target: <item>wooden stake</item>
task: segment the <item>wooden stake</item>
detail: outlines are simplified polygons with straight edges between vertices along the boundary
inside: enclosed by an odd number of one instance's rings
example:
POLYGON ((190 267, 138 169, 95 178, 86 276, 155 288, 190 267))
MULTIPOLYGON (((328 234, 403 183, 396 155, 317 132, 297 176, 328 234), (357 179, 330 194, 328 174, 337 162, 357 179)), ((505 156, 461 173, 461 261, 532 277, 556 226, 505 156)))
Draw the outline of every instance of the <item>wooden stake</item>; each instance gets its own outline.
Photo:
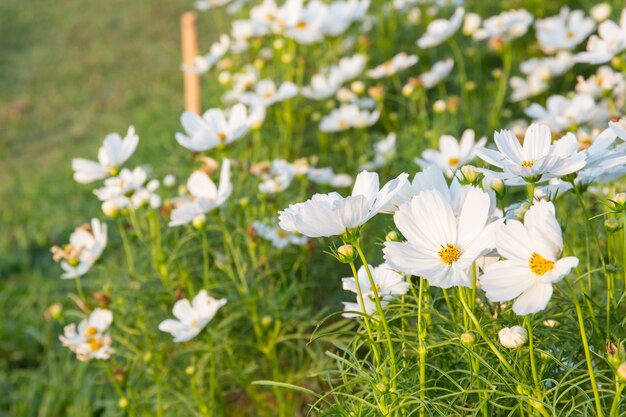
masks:
MULTIPOLYGON (((197 15, 193 12, 187 12, 181 15, 181 30, 182 52, 183 65, 186 67, 193 67, 195 58, 198 53, 198 42, 196 25, 197 15)), ((185 110, 199 114, 201 113, 201 105, 200 78, 199 74, 193 73, 185 70, 183 74, 184 82, 184 102, 185 110)))

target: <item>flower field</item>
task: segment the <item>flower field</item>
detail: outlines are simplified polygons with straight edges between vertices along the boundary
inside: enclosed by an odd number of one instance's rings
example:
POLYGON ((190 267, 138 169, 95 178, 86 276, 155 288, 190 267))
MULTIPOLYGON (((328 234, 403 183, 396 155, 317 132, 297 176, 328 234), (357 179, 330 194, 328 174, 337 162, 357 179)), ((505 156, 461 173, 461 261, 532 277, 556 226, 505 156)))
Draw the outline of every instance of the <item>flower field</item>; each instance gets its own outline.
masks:
MULTIPOLYGON (((10 107, 3 116, 11 130, 2 158, 11 185, 0 187, 4 201, 16 201, 3 211, 0 303, 5 319, 0 328, 0 402, 8 416, 626 416, 626 36, 626 9, 620 2, 458 1, 414 0, 199 0, 193 4, 165 3, 93 6, 93 26, 122 45, 119 49, 87 38, 74 60, 87 64, 108 59, 112 76, 95 64, 85 90, 35 89, 37 52, 49 61, 45 46, 17 60, 21 37, 10 37, 1 45, 11 52, 0 70, 31 87, 21 100, 14 83, 6 82, 10 107), (177 17, 192 6, 197 14, 200 50, 180 65, 177 17), (28 103, 40 91, 54 103, 91 103, 73 117, 54 122, 50 108, 28 103), (69 138, 19 145, 21 135, 63 130, 69 124, 69 138), (111 128, 97 116, 120 102, 111 128), (201 80, 200 101, 191 100, 189 80, 201 80), (187 111, 182 109, 181 73, 185 75, 187 111), (137 89, 143 95, 124 101, 114 98, 137 89), (98 136, 88 128, 91 119, 103 133, 98 136)), ((65 19, 68 32, 89 33, 89 22, 67 2, 41 23, 65 19)), ((6 24, 35 28, 36 22, 18 5, 6 6, 6 24)), ((70 81, 75 65, 59 61, 56 77, 70 81)), ((51 38, 47 42, 82 42, 82 38, 51 38)))

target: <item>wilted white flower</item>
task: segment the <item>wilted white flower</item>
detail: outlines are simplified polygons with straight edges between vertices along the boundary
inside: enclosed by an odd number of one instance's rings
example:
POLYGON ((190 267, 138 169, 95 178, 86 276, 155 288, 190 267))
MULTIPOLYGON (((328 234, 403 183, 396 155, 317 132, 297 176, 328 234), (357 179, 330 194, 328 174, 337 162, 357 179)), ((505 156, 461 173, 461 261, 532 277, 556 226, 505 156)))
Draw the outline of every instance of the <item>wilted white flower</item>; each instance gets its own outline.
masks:
POLYGON ((99 220, 95 218, 91 220, 91 224, 78 227, 70 236, 69 243, 61 247, 55 246, 51 249, 54 261, 59 262, 64 272, 61 277, 64 279, 71 279, 79 277, 87 273, 100 257, 107 244, 107 225, 99 220))
POLYGON ((193 299, 192 303, 187 299, 178 300, 175 304, 172 311, 177 320, 169 319, 162 321, 159 325, 159 330, 169 333, 174 337, 174 342, 176 343, 188 341, 195 337, 213 318, 219 309, 226 304, 226 299, 217 300, 209 296, 205 290, 201 290, 193 299))

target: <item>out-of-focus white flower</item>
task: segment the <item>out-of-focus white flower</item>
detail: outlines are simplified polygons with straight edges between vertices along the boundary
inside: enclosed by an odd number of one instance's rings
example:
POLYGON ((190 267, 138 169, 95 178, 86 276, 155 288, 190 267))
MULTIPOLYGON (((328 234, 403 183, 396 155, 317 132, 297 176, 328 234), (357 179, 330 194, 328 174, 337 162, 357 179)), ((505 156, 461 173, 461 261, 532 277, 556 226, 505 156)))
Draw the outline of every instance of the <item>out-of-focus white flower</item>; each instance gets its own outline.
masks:
POLYGON ((136 167, 132 171, 126 168, 123 168, 116 177, 107 178, 104 182, 104 186, 98 189, 94 190, 95 195, 102 201, 105 201, 120 197, 128 197, 138 190, 144 185, 148 178, 148 174, 144 168, 140 167, 136 167))
POLYGON ((483 169, 476 169, 482 172, 488 172, 496 178, 500 178, 510 185, 522 185, 526 182, 538 182, 555 177, 560 177, 578 171, 586 165, 586 154, 578 151, 578 139, 571 133, 551 144, 552 136, 548 126, 540 124, 533 124, 527 129, 522 146, 511 130, 503 130, 494 134, 494 139, 498 150, 483 148, 477 150, 476 154, 486 162, 503 170, 501 173, 483 169))
POLYGON ((374 159, 362 165, 361 168, 363 170, 374 170, 382 167, 394 159, 396 154, 396 133, 389 133, 386 138, 380 141, 375 144, 375 148, 374 159))
POLYGON ((580 10, 570 11, 569 7, 562 7, 558 15, 543 19, 537 20, 535 24, 536 33, 541 49, 547 53, 553 53, 558 50, 572 50, 592 33, 595 28, 595 23, 593 19, 585 16, 584 11, 580 10))
POLYGON ((432 165, 436 166, 445 173, 448 177, 452 177, 455 170, 461 166, 471 162, 476 156, 477 150, 483 148, 487 140, 486 136, 475 142, 475 132, 471 129, 466 129, 462 135, 460 141, 449 135, 444 135, 439 138, 439 151, 430 149, 426 150, 422 153, 422 158, 415 158, 415 162, 424 169, 432 165))
POLYGON ((329 98, 337 92, 343 81, 337 74, 331 74, 327 75, 321 74, 316 74, 311 78, 310 85, 302 87, 301 92, 304 97, 315 100, 321 100, 329 98))
POLYGON ((237 104, 230 109, 227 115, 222 109, 216 108, 207 110, 201 117, 194 113, 190 112, 184 112, 181 117, 181 122, 187 134, 176 133, 176 140, 182 146, 194 152, 202 152, 220 145, 232 143, 247 133, 251 126, 247 109, 244 104, 237 104))
POLYGON ((522 36, 527 33, 528 29, 534 18, 526 9, 519 9, 517 10, 509 10, 488 18, 483 21, 483 27, 474 32, 473 38, 477 40, 490 39, 498 38, 504 40, 511 40, 522 36))
POLYGON ((601 23, 598 28, 598 35, 593 35, 590 37, 586 47, 586 52, 578 53, 575 59, 579 62, 597 64, 601 64, 609 61, 616 55, 626 49, 626 7, 622 11, 619 25, 609 19, 601 23))
POLYGON ((115 352, 111 347, 112 341, 108 331, 113 319, 113 315, 111 311, 106 309, 96 308, 92 312, 88 318, 80 322, 77 327, 75 323, 64 326, 64 334, 59 337, 62 344, 76 354, 77 358, 82 361, 88 361, 92 359, 99 359, 106 360, 115 352))
MULTIPOLYGON (((349 318, 359 317, 364 314, 371 315, 376 312, 376 304, 373 297, 375 296, 365 267, 361 266, 357 272, 358 284, 358 288, 355 278, 351 277, 342 278, 343 289, 352 293, 357 294, 356 303, 348 302, 344 302, 344 317, 349 318), (359 296, 359 287, 363 301, 363 305, 359 296)), ((376 267, 368 266, 372 275, 372 279, 376 287, 377 293, 380 299, 381 307, 386 307, 395 296, 406 294, 409 289, 409 285, 404 278, 404 276, 394 271, 385 264, 382 264, 376 267)))
POLYGON ((131 197, 131 201, 134 208, 139 208, 144 206, 148 206, 153 209, 159 208, 161 205, 161 198, 156 192, 160 184, 158 180, 154 179, 147 183, 144 187, 141 187, 134 192, 131 197))
POLYGON ((614 71, 609 66, 600 66, 595 74, 586 79, 579 75, 577 79, 576 91, 581 94, 586 94, 598 98, 607 96, 612 97, 617 107, 621 107, 624 103, 626 95, 626 80, 624 74, 620 72, 614 71))
POLYGON ((572 68, 575 62, 571 53, 567 51, 559 51, 554 57, 534 58, 522 62, 519 69, 526 75, 526 79, 518 77, 511 77, 510 84, 513 90, 511 96, 511 101, 520 101, 537 95, 547 90, 549 81, 554 77, 562 75, 572 68))
POLYGON ((202 171, 195 171, 189 178, 187 182, 187 188, 190 195, 186 198, 172 211, 169 225, 170 227, 182 225, 194 222, 195 219, 203 218, 206 213, 224 204, 232 192, 232 184, 230 180, 230 161, 226 158, 222 163, 220 175, 219 187, 217 187, 207 174, 202 171))
POLYGON ((370 78, 377 79, 393 75, 416 64, 418 61, 417 55, 409 55, 403 52, 396 55, 388 61, 372 69, 367 71, 367 74, 370 78))
POLYGON ((344 32, 355 22, 362 20, 370 4, 370 0, 335 0, 328 5, 328 11, 324 22, 321 29, 325 35, 336 36, 340 35, 344 32))
POLYGON ((94 217, 89 225, 84 225, 76 228, 70 236, 69 243, 62 247, 54 246, 51 250, 55 262, 59 262, 64 272, 61 276, 64 279, 71 279, 79 277, 87 273, 100 257, 107 244, 107 225, 94 217))
POLYGON ((273 194, 281 192, 288 188, 296 174, 294 167, 288 162, 284 160, 274 160, 271 165, 268 171, 262 174, 263 182, 260 183, 258 188, 260 193, 265 194, 273 194))
POLYGON ((194 60, 193 66, 189 67, 183 65, 182 67, 183 71, 198 73, 204 73, 208 71, 228 52, 231 45, 230 39, 228 35, 222 34, 217 42, 212 44, 208 54, 201 56, 197 56, 194 60))
POLYGON ((268 107, 278 102, 284 101, 297 95, 298 89, 296 85, 290 82, 284 82, 278 87, 274 81, 270 79, 263 79, 258 82, 254 91, 244 93, 241 97, 241 102, 247 105, 251 106, 258 104, 268 107))
POLYGON ((610 121, 609 125, 612 131, 621 139, 625 141, 626 141, 626 118, 622 118, 616 122, 610 121))
POLYGON ((385 242, 384 253, 386 262, 391 268, 409 274, 426 278, 432 286, 447 288, 455 286, 472 286, 469 271, 473 262, 493 249, 495 242, 495 232, 501 221, 490 222, 491 199, 487 193, 476 187, 469 187, 464 199, 459 217, 455 215, 451 202, 440 190, 431 189, 422 191, 409 202, 401 205, 394 215, 394 221, 398 229, 408 241, 402 242, 385 242))
POLYGON ((429 89, 435 86, 449 75, 451 71, 454 66, 454 59, 446 59, 448 60, 440 61, 436 62, 429 71, 422 73, 419 77, 420 82, 421 86, 425 89, 429 89))
POLYGON ((351 176, 347 174, 339 174, 335 173, 331 167, 326 167, 324 168, 310 168, 307 172, 307 178, 312 182, 319 184, 327 184, 335 188, 343 188, 348 187, 352 184, 353 180, 351 176))
POLYGON ((122 139, 118 133, 111 133, 106 136, 103 143, 98 152, 98 162, 79 158, 72 159, 72 167, 74 171, 74 180, 80 183, 85 184, 111 176, 117 175, 118 171, 122 164, 130 158, 136 149, 139 139, 133 126, 130 126, 125 137, 122 139))
POLYGON ((499 340, 502 346, 509 349, 514 349, 518 348, 522 346, 527 342, 528 338, 528 334, 525 328, 521 326, 517 325, 510 327, 506 327, 500 330, 498 334, 499 336, 499 340))
POLYGON ((544 107, 537 103, 533 103, 525 109, 525 113, 535 121, 546 125, 553 131, 558 132, 566 130, 574 125, 578 126, 587 123, 604 124, 609 119, 610 115, 606 105, 599 105, 591 95, 585 94, 577 94, 572 99, 559 95, 553 95, 548 98, 544 107))
POLYGON ((225 5, 231 2, 231 0, 198 0, 194 2, 194 7, 199 10, 204 11, 208 10, 225 5))
POLYGON ((336 79, 341 80, 341 83, 353 80, 355 78, 361 74, 366 64, 366 57, 361 54, 356 54, 352 56, 341 58, 336 65, 332 66, 329 71, 336 79))
POLYGON ((479 14, 473 13, 467 13, 464 19, 462 33, 467 36, 472 36, 475 31, 480 27, 482 20, 479 14))
POLYGON ((217 300, 209 296, 205 290, 201 290, 193 299, 191 304, 188 299, 178 300, 174 305, 172 312, 176 319, 169 319, 162 321, 159 325, 159 330, 169 333, 174 337, 174 342, 177 343, 188 341, 195 337, 213 318, 219 309, 226 304, 226 299, 217 300))
POLYGON ((346 104, 334 110, 328 115, 323 118, 320 123, 320 130, 323 132, 334 132, 343 131, 352 128, 363 128, 368 127, 377 122, 380 116, 380 112, 377 110, 370 112, 360 109, 358 105, 354 104, 346 104))
POLYGON ((172 174, 167 174, 163 179, 163 183, 165 187, 170 188, 174 187, 175 186, 177 181, 176 176, 175 176, 172 174))
POLYGON ((309 239, 305 236, 290 232, 285 231, 278 227, 269 225, 256 221, 253 224, 253 228, 256 235, 271 242, 273 246, 279 249, 282 249, 290 245, 302 246, 306 245, 309 239))
POLYGON ((357 229, 378 213, 391 201, 407 180, 407 174, 402 174, 386 184, 379 191, 379 183, 378 174, 364 171, 357 176, 351 196, 343 197, 335 192, 328 194, 317 194, 305 202, 293 204, 279 213, 279 224, 282 229, 288 231, 297 231, 302 234, 313 238, 340 235, 357 229))
POLYGON ((518 315, 532 314, 545 309, 553 293, 552 285, 562 280, 579 262, 576 257, 560 258, 563 248, 561 229, 555 215, 555 209, 553 203, 542 200, 534 203, 525 214, 523 224, 516 220, 510 220, 496 232, 496 250, 505 259, 487 267, 480 279, 481 286, 490 301, 499 302, 515 299, 512 309, 518 315))
POLYGON ((420 48, 427 49, 438 45, 442 43, 457 32, 463 22, 463 18, 465 11, 462 7, 458 7, 455 11, 453 15, 449 20, 445 19, 436 19, 429 24, 425 34, 417 40, 417 44, 420 48))

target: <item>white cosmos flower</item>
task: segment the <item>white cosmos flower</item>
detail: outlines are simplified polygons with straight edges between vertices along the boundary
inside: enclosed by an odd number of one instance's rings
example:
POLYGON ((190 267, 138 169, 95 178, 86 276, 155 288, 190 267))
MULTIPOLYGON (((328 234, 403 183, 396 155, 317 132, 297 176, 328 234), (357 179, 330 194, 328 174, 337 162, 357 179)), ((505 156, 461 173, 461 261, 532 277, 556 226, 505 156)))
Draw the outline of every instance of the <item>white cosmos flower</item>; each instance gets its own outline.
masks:
POLYGON ((344 57, 339 60, 338 63, 330 68, 329 73, 342 82, 351 81, 362 73, 366 63, 366 57, 362 54, 356 54, 349 57, 344 57))
POLYGON ((370 0, 336 0, 328 5, 328 11, 324 22, 321 29, 325 35, 338 36, 347 30, 354 22, 362 20, 370 4, 370 0))
POLYGON ((92 312, 88 318, 81 321, 77 327, 75 323, 64 326, 64 334, 58 337, 62 344, 76 354, 77 358, 82 361, 88 361, 92 359, 99 359, 106 360, 115 352, 111 347, 112 341, 108 331, 113 319, 113 315, 111 311, 106 309, 96 308, 92 312))
POLYGON ((288 0, 279 11, 279 17, 277 21, 282 27, 282 33, 286 36, 293 39, 298 43, 306 45, 316 43, 324 39, 322 29, 325 22, 328 17, 328 6, 317 0, 312 0, 303 5, 303 0, 288 0))
POLYGON ((302 234, 313 238, 339 235, 360 227, 384 208, 391 201, 407 180, 408 175, 403 173, 386 184, 379 191, 379 181, 378 174, 364 171, 357 176, 351 196, 343 197, 335 192, 328 194, 315 194, 311 199, 301 203, 293 204, 279 213, 279 226, 285 231, 296 231, 302 234))
POLYGON ((187 182, 187 186, 190 196, 182 201, 172 212, 169 227, 184 225, 190 223, 216 208, 224 204, 232 192, 232 185, 230 179, 230 160, 225 159, 222 164, 220 175, 219 187, 217 187, 207 174, 202 171, 196 171, 192 173, 187 182))
POLYGON ((600 64, 610 61, 616 55, 626 49, 626 8, 624 8, 621 13, 620 21, 619 25, 609 19, 601 23, 598 28, 598 36, 592 35, 589 40, 586 47, 586 52, 579 53, 576 57, 576 61, 585 63, 600 64))
POLYGON ((445 288, 456 286, 471 286, 471 275, 469 271, 473 262, 493 249, 495 237, 494 231, 500 225, 500 221, 490 223, 490 214, 491 200, 488 194, 476 187, 471 187, 467 192, 460 213, 457 217, 449 200, 439 190, 426 190, 413 197, 409 203, 402 204, 394 215, 394 222, 407 241, 403 242, 385 242, 384 253, 386 263, 395 270, 428 279, 430 285, 445 288))
POLYGON ((526 212, 523 224, 516 220, 510 220, 496 232, 496 250, 505 259, 487 267, 480 281, 489 301, 498 302, 516 299, 512 307, 514 312, 519 315, 531 314, 545 309, 553 293, 552 285, 562 280, 579 262, 576 257, 560 258, 563 248, 563 243, 560 226, 555 216, 555 209, 553 203, 541 200, 537 202, 526 212))
POLYGON ((188 299, 178 300, 174 305, 172 312, 176 319, 169 319, 162 321, 159 325, 159 330, 169 333, 174 337, 174 342, 176 343, 188 341, 195 337, 213 318, 219 309, 226 304, 227 300, 223 299, 217 300, 209 296, 205 290, 201 290, 193 299, 191 304, 188 299))
POLYGON ((150 181, 144 186, 140 188, 134 192, 130 199, 134 208, 140 208, 146 206, 148 206, 153 209, 159 208, 161 205, 161 198, 156 192, 160 185, 159 180, 154 179, 150 181))
POLYGON ((263 182, 260 183, 258 188, 260 193, 265 194, 273 194, 281 192, 287 189, 290 185, 296 174, 295 169, 292 164, 284 160, 274 160, 271 165, 268 171, 262 174, 263 182))
POLYGON ((551 144, 552 138, 550 130, 547 126, 540 124, 533 124, 527 129, 522 146, 511 130, 503 130, 494 134, 495 143, 498 150, 483 148, 476 150, 477 156, 492 165, 502 169, 503 173, 497 173, 489 170, 477 169, 482 172, 488 172, 495 177, 505 180, 508 185, 523 185, 524 181, 537 182, 556 177, 561 177, 584 168, 586 161, 586 154, 578 151, 578 139, 571 133, 551 144))
POLYGON ((231 0, 198 0, 194 2, 194 7, 199 10, 204 11, 208 10, 225 5, 231 2, 231 0))
POLYGON ((593 19, 585 16, 584 11, 580 10, 570 11, 569 7, 563 6, 558 15, 543 19, 537 20, 535 24, 536 33, 541 49, 547 53, 553 53, 558 50, 572 50, 592 33, 595 28, 595 23, 593 19))
POLYGON ((255 234, 263 239, 270 241, 275 248, 282 249, 290 245, 302 246, 306 245, 309 240, 307 237, 291 232, 285 231, 278 227, 265 224, 255 220, 253 227, 255 234))
POLYGON ((311 78, 310 85, 302 87, 301 92, 304 97, 315 100, 321 100, 326 99, 335 94, 342 84, 343 80, 338 73, 331 73, 328 75, 320 74, 316 74, 311 78))
POLYGON ((251 127, 248 112, 244 104, 239 103, 232 107, 227 116, 222 109, 216 108, 207 110, 201 117, 194 113, 190 112, 184 112, 181 117, 181 122, 187 134, 176 133, 176 140, 182 146, 194 152, 201 152, 218 146, 224 144, 229 144, 246 134, 251 127))
POLYGON ((518 325, 510 327, 506 327, 500 330, 498 334, 501 345, 506 348, 510 349, 514 349, 518 348, 522 346, 527 342, 528 338, 528 334, 525 328, 518 325))
POLYGON ((437 19, 431 22, 428 26, 425 34, 421 38, 417 40, 417 44, 420 48, 427 49, 441 44, 459 30, 463 22, 463 18, 465 11, 463 7, 458 7, 455 11, 453 15, 449 20, 443 19, 437 19))
POLYGON ((116 177, 107 178, 104 182, 104 186, 98 189, 94 190, 94 194, 102 201, 106 201, 121 197, 127 197, 143 187, 148 178, 148 174, 144 168, 140 167, 136 167, 132 171, 126 168, 123 168, 116 177))
POLYGON ((372 69, 367 71, 367 75, 371 78, 378 79, 391 76, 416 64, 418 61, 417 55, 409 55, 403 52, 397 54, 388 61, 372 69))
POLYGON ((483 21, 483 27, 475 31, 473 35, 474 39, 478 40, 499 38, 505 40, 511 40, 522 36, 527 33, 528 29, 534 18, 526 9, 518 9, 516 10, 509 10, 488 18, 483 21))
POLYGON ((323 132, 334 132, 343 131, 352 128, 363 128, 368 127, 377 122, 380 116, 380 112, 377 110, 370 112, 360 109, 358 105, 354 104, 345 104, 334 110, 328 115, 322 118, 320 125, 320 130, 323 132))
POLYGON ((204 73, 208 71, 228 52, 231 45, 230 39, 228 35, 222 34, 217 42, 213 43, 210 48, 209 53, 203 56, 197 56, 194 60, 194 64, 190 67, 183 65, 182 67, 183 71, 198 73, 204 73))
POLYGON ((626 80, 624 74, 620 72, 614 71, 608 66, 600 66, 595 74, 586 79, 579 75, 577 79, 576 91, 581 94, 591 95, 595 98, 600 98, 606 95, 613 97, 616 107, 622 107, 626 93, 626 80))
POLYGON ((258 82, 253 92, 247 92, 242 95, 241 102, 250 106, 258 104, 268 107, 278 102, 284 101, 297 95, 298 89, 296 85, 290 82, 284 82, 278 87, 274 81, 270 79, 263 79, 258 82))
MULTIPOLYGON (((365 267, 361 266, 357 272, 358 282, 363 300, 362 306, 356 281, 354 277, 347 277, 342 279, 343 289, 356 294, 356 303, 348 302, 344 302, 344 317, 348 318, 352 318, 361 316, 365 306, 365 314, 370 315, 376 313, 376 304, 374 298, 374 293, 365 267)), ((409 285, 406 281, 403 275, 391 269, 385 263, 375 267, 368 265, 380 300, 380 303, 383 308, 387 306, 394 296, 406 294, 409 289, 409 285)))
POLYGON ((547 125, 555 132, 563 131, 574 125, 579 125, 587 123, 598 123, 601 121, 606 122, 610 115, 606 106, 598 104, 592 96, 587 94, 577 94, 572 99, 559 95, 553 95, 548 98, 544 107, 536 103, 531 104, 525 111, 526 114, 537 122, 547 125))
POLYGON ((471 129, 466 129, 462 135, 460 141, 450 135, 444 135, 439 138, 439 151, 430 149, 426 150, 422 153, 422 158, 415 158, 415 162, 424 169, 432 165, 436 166, 445 173, 448 177, 452 177, 455 171, 460 167, 472 161, 476 156, 477 150, 482 149, 487 141, 486 137, 479 139, 477 143, 475 140, 475 132, 471 129))
POLYGON ((511 77, 510 84, 513 90, 511 100, 514 101, 520 101, 530 97, 535 96, 547 90, 549 81, 554 77, 562 75, 572 68, 575 63, 572 54, 568 51, 559 51, 555 56, 551 57, 537 58, 533 58, 523 61, 520 65, 520 71, 526 75, 526 79, 518 77, 511 77))
POLYGON ((74 180, 83 184, 90 183, 97 180, 103 179, 111 175, 116 175, 121 165, 129 159, 137 148, 139 138, 136 134, 133 126, 130 126, 125 137, 122 139, 118 133, 111 133, 106 136, 103 143, 98 152, 98 162, 79 158, 72 159, 72 167, 74 171, 74 180))
POLYGON ((376 143, 374 149, 375 149, 374 158, 373 160, 361 165, 361 169, 368 170, 374 170, 380 168, 384 166, 395 158, 396 154, 396 133, 389 133, 386 138, 376 143))
POLYGON ((326 184, 330 185, 335 188, 343 188, 348 187, 352 184, 353 180, 351 176, 347 174, 339 174, 335 173, 331 167, 327 167, 323 168, 309 168, 307 172, 307 178, 312 182, 319 184, 326 184))
POLYGON ((64 279, 71 279, 79 277, 87 273, 95 263, 99 259, 107 244, 107 225, 98 219, 93 218, 90 225, 84 225, 76 228, 70 236, 69 243, 62 247, 54 246, 51 250, 55 262, 59 262, 64 272, 61 276, 64 279))
POLYGON ((419 77, 420 82, 421 86, 425 89, 429 89, 435 86, 449 75, 455 65, 453 59, 446 59, 448 60, 439 61, 435 63, 429 71, 422 73, 419 77))

